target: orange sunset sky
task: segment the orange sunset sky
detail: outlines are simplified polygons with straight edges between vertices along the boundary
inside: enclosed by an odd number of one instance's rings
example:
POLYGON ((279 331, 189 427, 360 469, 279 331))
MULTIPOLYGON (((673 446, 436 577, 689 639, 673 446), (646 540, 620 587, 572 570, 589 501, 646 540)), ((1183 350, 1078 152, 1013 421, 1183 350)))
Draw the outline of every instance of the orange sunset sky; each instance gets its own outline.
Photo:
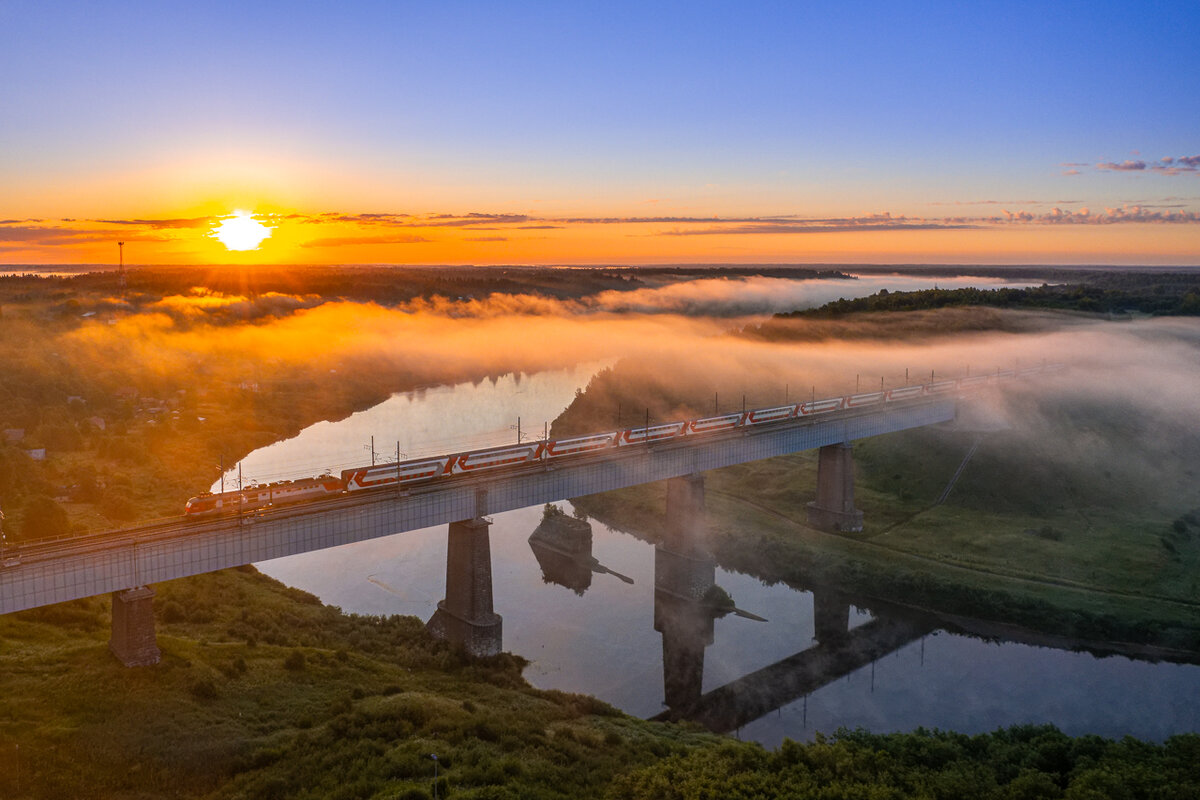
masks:
POLYGON ((883 3, 828 10, 807 4, 570 4, 416 6, 367 2, 341 9, 301 6, 281 15, 271 4, 247 3, 224 11, 129 4, 67 4, 53 13, 33 3, 0 7, 0 109, 0 264, 115 264, 120 240, 128 264, 250 263, 593 264, 795 262, 1200 265, 1200 97, 1184 76, 1200 74, 1200 8, 1194 4, 1128 5, 926 4, 918 14, 883 3), (229 223, 263 229, 240 245, 222 232, 229 223))

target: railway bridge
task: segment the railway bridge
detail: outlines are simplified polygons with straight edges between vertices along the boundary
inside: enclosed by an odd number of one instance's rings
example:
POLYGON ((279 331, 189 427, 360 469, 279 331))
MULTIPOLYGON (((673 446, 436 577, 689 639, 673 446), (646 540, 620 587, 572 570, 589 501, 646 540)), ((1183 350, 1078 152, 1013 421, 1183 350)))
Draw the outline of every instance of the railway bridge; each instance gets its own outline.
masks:
POLYGON ((449 525, 445 596, 428 625, 432 632, 480 656, 501 650, 502 623, 492 604, 489 514, 667 479, 667 535, 656 551, 656 572, 674 593, 695 598, 710 585, 715 564, 705 545, 703 472, 811 449, 820 449, 816 497, 809 505, 809 523, 823 529, 860 530, 863 516, 854 506, 854 478, 850 441, 953 420, 966 387, 955 385, 949 391, 909 392, 893 403, 880 396, 863 403, 840 403, 837 409, 812 416, 795 415, 782 420, 582 454, 555 461, 538 461, 407 485, 344 493, 327 499, 263 509, 241 515, 182 517, 156 524, 23 545, 0 554, 0 614, 107 593, 112 593, 112 652, 129 667, 158 662, 151 584, 439 525, 449 525))

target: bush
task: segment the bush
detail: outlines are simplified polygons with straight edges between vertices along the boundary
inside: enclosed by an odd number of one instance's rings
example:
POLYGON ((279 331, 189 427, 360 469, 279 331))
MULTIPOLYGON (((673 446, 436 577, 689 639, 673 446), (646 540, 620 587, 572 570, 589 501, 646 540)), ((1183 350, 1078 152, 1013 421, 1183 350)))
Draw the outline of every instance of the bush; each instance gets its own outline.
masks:
POLYGON ((218 690, 211 680, 207 679, 200 679, 193 683, 190 688, 191 693, 196 699, 207 701, 216 699, 218 696, 218 690))
POLYGON ((104 494, 99 503, 99 509, 104 516, 111 520, 118 521, 130 521, 136 518, 137 510, 134 502, 129 495, 119 491, 114 492, 110 490, 104 494))
POLYGON ((21 538, 26 539, 47 538, 66 535, 71 529, 66 511, 50 497, 39 495, 29 500, 25 505, 24 516, 20 530, 21 538))
POLYGON ((291 671, 301 671, 305 669, 306 665, 306 659, 304 653, 299 650, 292 650, 284 661, 284 667, 291 671))

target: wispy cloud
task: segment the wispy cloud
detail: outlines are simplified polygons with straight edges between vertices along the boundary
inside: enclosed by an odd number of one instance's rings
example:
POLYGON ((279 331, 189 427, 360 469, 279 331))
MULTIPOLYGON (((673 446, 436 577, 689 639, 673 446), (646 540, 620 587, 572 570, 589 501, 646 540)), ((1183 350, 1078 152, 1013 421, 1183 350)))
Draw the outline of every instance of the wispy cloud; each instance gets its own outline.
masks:
POLYGON ((138 227, 156 230, 163 229, 194 229, 212 225, 218 218, 210 216, 203 217, 166 219, 101 219, 87 220, 90 222, 99 224, 138 227))
POLYGON ((430 242, 431 240, 425 237, 417 235, 377 235, 375 236, 348 236, 319 238, 302 243, 300 247, 311 248, 319 248, 353 246, 360 245, 382 245, 415 244, 430 242))
POLYGON ((57 226, 6 225, 0 222, 0 242, 15 243, 44 246, 79 244, 114 240, 122 237, 130 241, 167 241, 170 237, 134 232, 116 229, 69 227, 57 226))
POLYGON ((1092 167, 1095 171, 1106 172, 1149 173, 1171 176, 1190 174, 1200 174, 1200 155, 1190 155, 1192 156, 1164 157, 1156 161, 1137 160, 1109 161, 1100 162, 1092 165, 1071 162, 1059 165, 1073 168, 1062 173, 1066 175, 1080 174, 1078 168, 1092 167))
POLYGON ((1004 211, 1005 220, 1012 223, 1053 224, 1105 225, 1125 223, 1150 223, 1189 224, 1200 223, 1200 212, 1184 211, 1162 211, 1140 206, 1126 206, 1119 208, 1106 208, 1103 212, 1094 213, 1086 207, 1074 211, 1056 208, 1044 213, 1034 213, 1026 211, 1004 211))

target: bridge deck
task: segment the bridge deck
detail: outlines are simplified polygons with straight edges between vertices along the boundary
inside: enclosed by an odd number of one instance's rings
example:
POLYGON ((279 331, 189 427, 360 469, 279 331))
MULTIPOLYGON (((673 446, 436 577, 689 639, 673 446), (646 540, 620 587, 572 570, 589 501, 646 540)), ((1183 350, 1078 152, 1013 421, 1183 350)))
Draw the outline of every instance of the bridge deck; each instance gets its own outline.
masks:
POLYGON ((583 495, 627 487, 950 420, 955 418, 956 398, 940 397, 765 426, 683 439, 657 446, 623 448, 600 455, 438 481, 402 492, 390 489, 348 494, 332 500, 280 508, 238 518, 190 519, 20 548, 16 553, 7 552, 0 570, 0 613, 6 613, 419 529, 583 495))

